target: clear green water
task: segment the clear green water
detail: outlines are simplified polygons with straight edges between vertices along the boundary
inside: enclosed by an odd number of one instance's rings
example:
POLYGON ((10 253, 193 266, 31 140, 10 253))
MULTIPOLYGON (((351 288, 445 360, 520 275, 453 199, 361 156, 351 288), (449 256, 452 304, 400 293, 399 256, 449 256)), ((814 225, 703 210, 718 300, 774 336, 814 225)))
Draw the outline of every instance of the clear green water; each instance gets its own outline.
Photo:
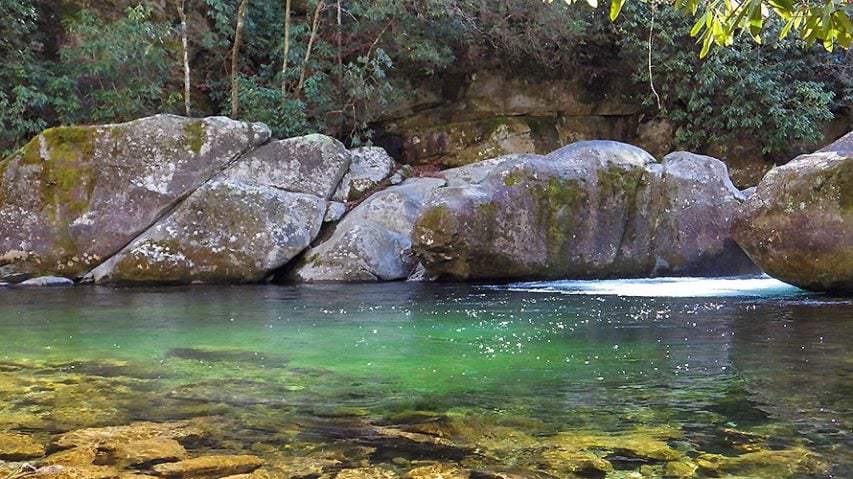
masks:
POLYGON ((325 471, 329 478, 344 468, 377 465, 400 474, 429 461, 452 464, 485 478, 510 469, 520 477, 832 477, 853 478, 853 303, 848 299, 814 295, 769 282, 684 281, 561 283, 478 286, 418 284, 212 287, 145 289, 78 288, 38 290, 0 289, 0 430, 29 434, 47 444, 47 455, 58 449, 51 442, 63 432, 90 427, 213 416, 221 426, 209 440, 186 446, 193 453, 248 453, 266 457, 315 457, 335 451, 336 463, 325 471), (630 443, 637 437, 659 438, 673 457, 653 457, 630 443), (570 465, 577 451, 612 463, 612 468, 579 470, 570 465), (418 434, 415 442, 375 432, 382 427, 418 434), (705 466, 680 476, 667 463, 701 463, 705 466), (724 457, 728 464, 716 470, 706 464, 710 454, 724 457), (422 439, 441 438, 441 444, 416 445, 422 439))

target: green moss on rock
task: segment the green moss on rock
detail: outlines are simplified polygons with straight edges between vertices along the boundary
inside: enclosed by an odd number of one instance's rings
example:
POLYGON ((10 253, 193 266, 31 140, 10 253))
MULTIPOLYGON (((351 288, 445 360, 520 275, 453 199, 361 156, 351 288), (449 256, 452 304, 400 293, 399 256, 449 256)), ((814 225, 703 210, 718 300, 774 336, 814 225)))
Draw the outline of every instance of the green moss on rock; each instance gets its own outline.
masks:
POLYGON ((199 120, 187 124, 184 128, 184 132, 186 145, 193 153, 198 154, 200 153, 206 138, 205 126, 203 121, 199 120))
POLYGON ((88 200, 91 192, 96 129, 88 127, 61 127, 47 130, 41 134, 42 140, 36 140, 27 146, 28 150, 24 157, 24 161, 33 161, 33 157, 39 158, 42 167, 41 184, 41 200, 55 220, 61 210, 78 217, 88 208, 88 200), (47 158, 41 158, 41 141, 45 142, 47 158))

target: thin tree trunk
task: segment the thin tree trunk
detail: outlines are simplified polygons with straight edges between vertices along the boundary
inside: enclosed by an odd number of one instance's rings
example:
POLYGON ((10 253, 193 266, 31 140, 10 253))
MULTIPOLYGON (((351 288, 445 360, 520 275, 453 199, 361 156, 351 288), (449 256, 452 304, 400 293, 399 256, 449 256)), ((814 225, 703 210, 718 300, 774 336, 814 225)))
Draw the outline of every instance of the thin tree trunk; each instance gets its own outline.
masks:
POLYGON ((233 46, 232 50, 231 67, 231 118, 236 119, 238 114, 238 87, 237 83, 238 69, 239 50, 244 22, 245 13, 249 0, 242 0, 238 7, 237 18, 237 22, 233 46))
POLYGON ((291 21, 290 17, 291 9, 291 0, 286 0, 285 4, 284 33, 283 55, 283 59, 281 73, 281 88, 282 98, 286 97, 287 90, 286 69, 287 71, 288 58, 290 47, 290 31, 291 21))
MULTIPOLYGON (((337 0, 337 30, 336 34, 337 46, 337 56, 338 84, 338 104, 343 106, 344 100, 344 92, 342 51, 342 9, 341 0, 337 0)), ((338 136, 342 135, 345 121, 345 116, 341 114, 338 126, 338 136)))
POLYGON ((184 85, 184 95, 185 113, 187 117, 191 116, 191 104, 190 95, 191 75, 188 57, 188 34, 187 19, 185 11, 185 0, 175 0, 175 2, 181 22, 181 37, 183 53, 184 85))
POLYGON ((312 23, 312 27, 305 55, 301 69, 299 81, 297 85, 295 93, 298 98, 301 93, 302 87, 303 87, 308 63, 311 55, 314 42, 316 38, 319 25, 319 15, 324 5, 322 0, 318 0, 314 13, 312 23))

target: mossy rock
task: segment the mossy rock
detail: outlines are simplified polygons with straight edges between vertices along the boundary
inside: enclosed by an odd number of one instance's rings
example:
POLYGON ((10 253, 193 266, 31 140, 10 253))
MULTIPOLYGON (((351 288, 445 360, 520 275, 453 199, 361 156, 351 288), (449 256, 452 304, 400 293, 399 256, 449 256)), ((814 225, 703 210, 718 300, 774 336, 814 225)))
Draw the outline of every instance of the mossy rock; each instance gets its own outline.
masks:
POLYGON ((744 204, 735 221, 734 234, 737 241, 754 261, 767 273, 781 280, 808 290, 834 292, 848 295, 853 294, 853 158, 830 151, 802 156, 783 166, 776 168, 766 175, 753 194, 744 204))
POLYGON ((519 155, 476 168, 472 165, 442 173, 452 184, 435 192, 420 213, 413 232, 413 249, 432 279, 453 281, 631 277, 670 274, 718 274, 722 272, 740 272, 753 266, 729 237, 729 220, 740 201, 721 161, 705 157, 680 157, 658 164, 649 154, 636 147, 606 140, 576 143, 545 156, 519 155), (689 214, 683 210, 689 204, 689 214))
POLYGON ((265 125, 237 122, 224 118, 191 119, 168 115, 160 115, 115 125, 59 127, 46 130, 17 152, 0 164, 0 232, 0 263, 5 263, 2 275, 35 275, 54 274, 71 277, 78 277, 107 258, 151 225, 176 203, 236 158, 267 140, 270 134, 265 125))

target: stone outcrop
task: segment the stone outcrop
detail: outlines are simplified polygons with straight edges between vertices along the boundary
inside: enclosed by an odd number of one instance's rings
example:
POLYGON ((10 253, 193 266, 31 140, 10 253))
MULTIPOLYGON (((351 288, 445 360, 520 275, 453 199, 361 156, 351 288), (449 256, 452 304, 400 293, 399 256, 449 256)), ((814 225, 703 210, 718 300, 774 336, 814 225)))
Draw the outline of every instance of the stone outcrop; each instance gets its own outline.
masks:
POLYGON ((327 200, 331 197, 351 163, 349 153, 337 140, 320 135, 310 135, 271 143, 240 159, 193 193, 170 214, 105 263, 92 271, 92 277, 96 283, 137 283, 141 282, 180 283, 200 282, 208 283, 258 282, 275 269, 284 265, 306 248, 319 232, 326 212, 327 200))
POLYGON ((631 87, 626 79, 615 77, 601 80, 594 86, 577 79, 547 79, 508 75, 497 71, 481 71, 462 79, 448 79, 446 84, 427 89, 417 104, 396 113, 401 119, 383 122, 377 143, 388 148, 396 157, 409 164, 420 164, 437 161, 445 167, 459 166, 508 154, 541 153, 552 151, 562 145, 581 140, 608 139, 627 141, 638 139, 637 123, 641 106, 630 100, 627 95, 607 94, 608 91, 629 92, 631 87), (449 96, 448 89, 456 93, 449 96))
POLYGON ((115 253, 159 219, 168 210, 239 156, 267 141, 271 133, 265 125, 233 121, 222 117, 191 119, 168 115, 160 115, 121 124, 85 127, 62 127, 46 130, 17 153, 0 163, 0 277, 54 274, 77 278, 115 253))
MULTIPOLYGON (((712 158, 681 153, 670 155, 660 164, 642 149, 615 142, 596 141, 575 143, 545 156, 528 155, 494 161, 466 175, 477 183, 452 185, 435 192, 421 211, 414 229, 413 248, 431 278, 445 280, 634 277, 638 276, 739 274, 756 270, 729 236, 731 217, 743 197, 730 181, 724 164, 712 158)), ((444 175, 459 175, 451 170, 444 175)))
POLYGON ((399 185, 391 187, 373 195, 347 215, 337 226, 331 237, 305 253, 305 264, 297 268, 293 274, 298 281, 369 281, 406 279, 417 266, 417 261, 410 252, 413 225, 428 194, 444 184, 444 180, 436 178, 421 178, 409 180, 399 185))
MULTIPOLYGON (((404 181, 391 158, 381 148, 369 147, 348 151, 339 141, 319 134, 270 142, 268 128, 218 117, 198 120, 162 115, 123 124, 48 130, 0 165, 0 279, 13 283, 47 274, 76 278, 85 276, 97 283, 253 283, 281 275, 299 281, 383 281, 416 278, 455 280, 628 277, 674 275, 727 275, 757 271, 729 235, 733 214, 747 195, 733 187, 724 164, 713 158, 681 152, 669 154, 660 163, 643 149, 611 141, 578 142, 545 155, 529 154, 505 155, 438 172, 409 167, 405 174, 434 174, 404 181), (366 194, 389 183, 395 185, 363 198, 366 194)), ((469 111, 456 111, 463 116, 509 109, 521 115, 541 113, 548 104, 583 109, 592 107, 554 90, 550 104, 522 94, 503 99, 470 91, 469 111)), ((842 138, 827 155, 838 157, 846 144, 842 138)))
POLYGON ((850 149, 851 133, 819 152, 801 156, 783 166, 775 168, 768 173, 744 205, 735 221, 734 236, 747 253, 766 273, 781 280, 808 290, 853 293, 853 157, 850 149))

